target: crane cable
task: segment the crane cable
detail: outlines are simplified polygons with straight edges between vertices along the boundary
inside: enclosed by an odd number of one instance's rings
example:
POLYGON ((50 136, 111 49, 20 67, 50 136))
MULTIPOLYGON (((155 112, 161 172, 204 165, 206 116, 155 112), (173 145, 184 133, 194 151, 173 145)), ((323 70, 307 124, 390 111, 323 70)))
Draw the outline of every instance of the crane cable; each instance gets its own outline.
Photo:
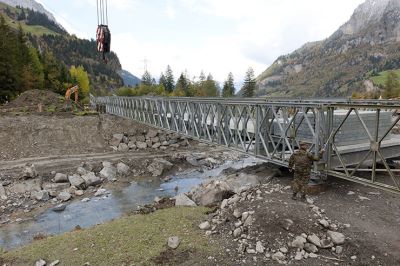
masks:
POLYGON ((98 25, 108 25, 108 7, 107 0, 98 0, 96 1, 97 11, 97 19, 98 25))

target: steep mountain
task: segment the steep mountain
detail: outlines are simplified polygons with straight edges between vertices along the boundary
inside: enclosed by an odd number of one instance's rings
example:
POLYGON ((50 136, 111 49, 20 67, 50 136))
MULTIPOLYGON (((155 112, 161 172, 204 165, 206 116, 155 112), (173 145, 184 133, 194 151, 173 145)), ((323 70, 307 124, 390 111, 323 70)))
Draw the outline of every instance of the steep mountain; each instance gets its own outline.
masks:
POLYGON ((0 14, 5 20, 8 25, 17 31, 20 25, 26 36, 29 44, 37 49, 43 59, 50 53, 58 61, 62 68, 69 69, 72 65, 79 66, 83 66, 89 77, 92 91, 97 92, 101 91, 106 92, 123 85, 123 81, 118 73, 122 70, 119 60, 116 54, 112 52, 107 55, 109 63, 105 64, 101 58, 101 54, 97 52, 97 46, 94 40, 79 39, 75 35, 71 35, 43 13, 34 11, 30 9, 20 8, 19 5, 26 2, 30 3, 34 6, 35 1, 30 1, 14 0, 16 8, 0 3, 0 14))
POLYGON ((46 15, 49 19, 50 20, 56 23, 61 27, 62 27, 56 20, 54 16, 48 11, 39 3, 33 0, 0 0, 0 2, 2 2, 10 6, 15 7, 19 6, 25 8, 33 10, 46 15))
POLYGON ((141 80, 137 77, 132 74, 128 71, 124 70, 121 70, 119 73, 123 80, 125 86, 128 86, 133 87, 139 84, 140 84, 141 80))
POLYGON ((290 54, 281 56, 266 70, 257 78, 257 95, 292 96, 344 96, 349 95, 354 91, 369 91, 375 89, 368 80, 372 76, 381 71, 400 68, 400 0, 367 0, 357 8, 350 19, 328 38, 321 41, 305 44, 299 49, 290 54))

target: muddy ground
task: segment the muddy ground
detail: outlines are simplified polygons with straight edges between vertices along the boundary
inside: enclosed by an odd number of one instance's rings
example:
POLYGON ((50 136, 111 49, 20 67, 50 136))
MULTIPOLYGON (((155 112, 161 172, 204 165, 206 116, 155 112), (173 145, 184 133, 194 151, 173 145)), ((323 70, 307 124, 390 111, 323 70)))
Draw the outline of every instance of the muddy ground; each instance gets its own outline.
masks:
POLYGON ((267 183, 254 188, 240 196, 245 199, 234 206, 230 206, 209 215, 209 221, 218 220, 210 238, 212 242, 222 245, 225 252, 209 260, 214 264, 221 265, 269 265, 282 264, 305 265, 400 265, 400 196, 336 178, 330 178, 326 191, 308 198, 309 203, 299 200, 292 200, 290 186, 292 178, 290 173, 282 169, 282 175, 267 183), (342 233, 346 238, 344 244, 319 249, 317 258, 309 258, 295 259, 297 248, 291 247, 292 241, 302 234, 319 236, 321 240, 326 237, 327 229, 342 233), (237 227, 233 224, 239 220, 232 215, 235 209, 245 212, 254 212, 252 224, 243 230, 241 236, 234 237, 232 233, 237 227), (285 258, 280 261, 273 259, 273 255, 279 252, 283 247, 285 258), (255 252, 258 240, 265 249, 262 253, 255 252), (330 223, 328 228, 320 224, 321 219, 330 223), (287 225, 286 219, 293 221, 292 225, 285 229, 287 225), (334 250, 336 246, 341 246, 341 253, 334 250), (220 224, 221 218, 228 220, 220 224))

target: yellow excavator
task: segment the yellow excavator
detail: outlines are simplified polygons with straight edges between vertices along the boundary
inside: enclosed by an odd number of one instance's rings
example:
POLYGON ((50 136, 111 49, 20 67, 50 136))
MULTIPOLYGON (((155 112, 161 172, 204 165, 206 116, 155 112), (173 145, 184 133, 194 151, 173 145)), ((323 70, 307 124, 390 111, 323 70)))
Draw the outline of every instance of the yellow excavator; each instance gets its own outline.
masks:
POLYGON ((65 97, 66 101, 69 101, 71 96, 71 94, 75 93, 74 94, 75 98, 75 103, 78 103, 78 93, 79 87, 78 85, 74 85, 76 86, 69 87, 66 92, 65 97))

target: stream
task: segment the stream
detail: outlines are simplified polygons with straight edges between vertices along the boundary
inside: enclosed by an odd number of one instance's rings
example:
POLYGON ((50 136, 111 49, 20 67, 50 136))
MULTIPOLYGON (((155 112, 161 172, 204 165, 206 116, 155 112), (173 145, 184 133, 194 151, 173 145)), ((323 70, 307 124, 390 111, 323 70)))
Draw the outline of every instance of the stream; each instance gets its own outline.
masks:
POLYGON ((245 158, 236 162, 228 161, 221 165, 213 169, 202 172, 197 170, 175 174, 168 182, 161 182, 159 178, 153 178, 133 182, 127 187, 110 190, 106 196, 91 198, 89 202, 84 202, 76 200, 68 204, 65 210, 61 212, 55 212, 50 208, 37 216, 33 219, 19 223, 16 222, 0 226, 0 247, 7 249, 15 248, 31 242, 34 236, 40 233, 46 235, 55 235, 74 230, 78 224, 81 228, 86 228, 112 220, 119 217, 124 214, 131 213, 141 205, 152 203, 155 197, 176 196, 175 187, 178 186, 178 194, 187 192, 193 187, 211 178, 218 176, 224 169, 231 168, 237 169, 256 164, 260 161, 254 158, 245 158))

